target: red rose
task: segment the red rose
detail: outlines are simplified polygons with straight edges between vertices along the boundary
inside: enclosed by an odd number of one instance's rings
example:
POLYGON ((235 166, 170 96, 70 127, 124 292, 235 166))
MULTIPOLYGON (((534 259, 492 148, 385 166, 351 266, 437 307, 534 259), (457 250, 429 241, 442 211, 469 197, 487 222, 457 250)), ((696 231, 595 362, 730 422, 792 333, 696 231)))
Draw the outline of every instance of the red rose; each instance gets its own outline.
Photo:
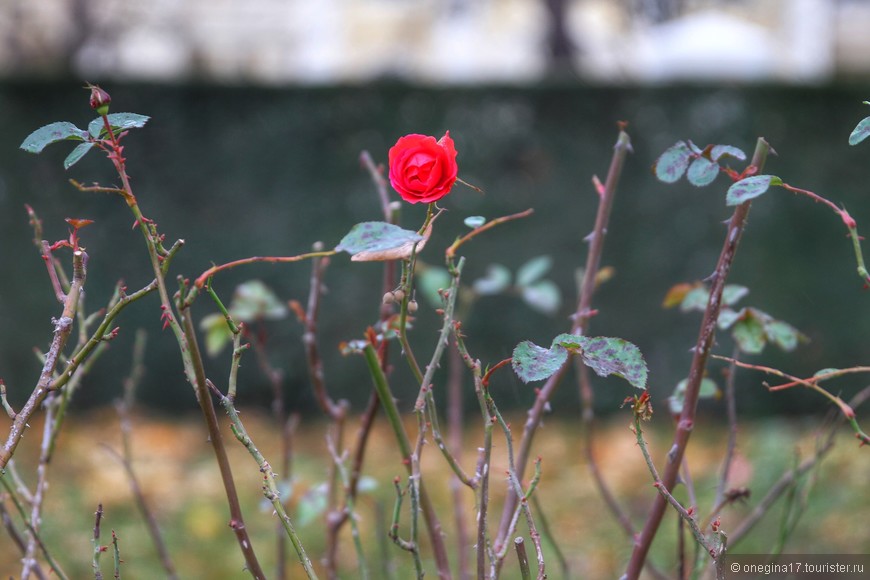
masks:
POLYGON ((404 200, 413 203, 429 203, 437 201, 449 193, 457 178, 456 151, 448 130, 441 139, 436 141, 435 137, 416 134, 411 134, 401 137, 389 151, 389 178, 392 186, 404 200))

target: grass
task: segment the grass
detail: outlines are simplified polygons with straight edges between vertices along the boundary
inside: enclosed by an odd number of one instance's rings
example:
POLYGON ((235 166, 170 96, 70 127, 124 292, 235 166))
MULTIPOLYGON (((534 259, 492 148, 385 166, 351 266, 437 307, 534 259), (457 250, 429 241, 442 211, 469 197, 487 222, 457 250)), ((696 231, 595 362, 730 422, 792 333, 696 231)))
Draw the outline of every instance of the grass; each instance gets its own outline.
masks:
MULTIPOLYGON (((103 543, 109 543, 112 528, 119 535, 124 578, 155 578, 164 576, 143 522, 135 508, 124 471, 104 446, 120 449, 118 422, 112 410, 70 419, 50 468, 43 526, 43 539, 71 578, 93 577, 91 568, 93 515, 98 503, 104 504, 103 543)), ((134 466, 161 525, 181 578, 244 578, 243 561, 229 528, 222 488, 199 417, 169 418, 139 416, 134 418, 134 466)), ((543 458, 543 478, 537 494, 545 514, 575 578, 610 578, 619 576, 630 552, 630 543, 605 508, 586 470, 579 444, 578 421, 550 418, 537 437, 535 453, 543 458)), ((814 475, 799 482, 799 492, 809 491, 809 501, 784 551, 791 553, 870 553, 870 529, 866 524, 870 466, 858 455, 856 440, 843 428, 836 446, 814 475)), ((753 491, 749 500, 726 509, 721 520, 726 531, 748 513, 775 480, 793 465, 796 453, 805 458, 812 453, 814 421, 772 419, 743 425, 732 486, 747 486, 753 491)), ((381 546, 384 522, 378 523, 378 515, 388 518, 394 503, 393 477, 405 475, 390 433, 382 420, 372 436, 365 472, 375 486, 358 500, 358 517, 372 578, 412 578, 411 558, 390 543, 381 546), (378 556, 384 548, 389 559, 378 556)), ((291 513, 313 561, 323 552, 324 530, 322 516, 309 517, 330 464, 321 424, 305 421, 295 437, 291 513)), ((655 491, 624 413, 600 427, 597 450, 604 475, 639 527, 655 491)), ((274 570, 276 520, 260 492, 261 478, 255 463, 224 427, 249 530, 264 569, 274 570)), ((695 434, 688 453, 702 514, 710 507, 725 439, 725 426, 708 423, 695 434)), ((450 548, 456 550, 447 467, 434 446, 424 452, 424 477, 445 524, 450 548)), ((768 553, 776 541, 784 505, 780 500, 767 517, 734 551, 740 553, 768 553)), ((255 441, 272 463, 278 463, 276 428, 269 418, 248 410, 242 417, 255 441)), ((676 520, 671 514, 653 548, 653 559, 662 570, 673 570, 676 520)), ((34 424, 16 456, 19 470, 30 484, 40 427, 34 424)), ((19 556, 3 530, 0 545, 0 576, 13 578, 20 573, 19 556)), ((492 490, 496 504, 501 502, 506 464, 504 442, 495 438, 492 490)), ((357 578, 358 572, 348 526, 344 526, 342 578, 357 578)), ((670 442, 670 430, 650 427, 648 438, 656 461, 661 461, 670 442)), ((469 429, 463 465, 472 470, 480 430, 469 429)), ((548 538, 544 540, 550 579, 563 577, 548 538)), ((464 503, 469 526, 474 526, 474 497, 468 492, 464 503)), ((519 577, 515 562, 509 558, 504 578, 519 577)), ((105 577, 112 577, 110 553, 102 559, 105 577)), ((294 578, 303 577, 294 559, 294 578)), ((407 521, 402 522, 402 534, 407 538, 407 521)), ((428 576, 434 576, 434 566, 428 565, 428 576)))

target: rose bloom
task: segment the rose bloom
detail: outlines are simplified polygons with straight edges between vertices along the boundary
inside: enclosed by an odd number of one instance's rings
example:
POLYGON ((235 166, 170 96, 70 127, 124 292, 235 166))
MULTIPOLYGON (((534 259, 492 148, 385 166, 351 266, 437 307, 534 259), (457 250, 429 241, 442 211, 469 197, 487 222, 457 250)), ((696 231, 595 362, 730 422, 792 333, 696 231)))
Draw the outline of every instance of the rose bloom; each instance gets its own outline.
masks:
POLYGON ((457 178, 456 151, 448 130, 441 139, 436 141, 435 137, 416 134, 411 134, 401 137, 389 151, 389 179, 393 187, 405 201, 412 203, 429 203, 437 201, 449 193, 457 178))

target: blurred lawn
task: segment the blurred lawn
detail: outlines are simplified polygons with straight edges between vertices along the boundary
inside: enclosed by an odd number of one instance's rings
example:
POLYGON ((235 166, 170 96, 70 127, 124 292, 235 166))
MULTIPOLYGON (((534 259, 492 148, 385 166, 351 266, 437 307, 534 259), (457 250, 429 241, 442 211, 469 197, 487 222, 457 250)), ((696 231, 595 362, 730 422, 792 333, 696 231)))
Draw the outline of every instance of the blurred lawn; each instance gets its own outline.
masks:
MULTIPOLYGON (((93 515, 98 503, 104 503, 103 544, 115 529, 120 539, 124 578, 155 578, 164 577, 144 524, 134 506, 123 469, 103 446, 121 449, 118 422, 111 410, 70 419, 50 468, 43 529, 44 540, 71 578, 92 578, 91 564, 93 515)), ((230 529, 220 480, 199 416, 181 418, 135 417, 133 447, 136 471, 161 524, 181 578, 246 578, 242 559, 230 529)), ((537 436, 535 454, 543 457, 543 476, 538 495, 561 548, 569 558, 573 578, 612 578, 620 575, 631 546, 605 508, 587 472, 580 445, 579 422, 550 418, 537 436)), ((785 551, 801 553, 870 553, 869 496, 870 462, 845 427, 833 451, 822 463, 813 480, 802 479, 801 490, 811 486, 809 503, 785 551)), ((753 508, 774 481, 795 463, 795 452, 806 458, 812 453, 814 421, 767 421, 741 426, 738 463, 734 466, 732 486, 750 486, 753 495, 746 503, 727 508, 722 519, 726 532, 753 508)), ((390 561, 381 560, 376 512, 391 513, 394 500, 392 478, 405 473, 384 421, 379 421, 370 443, 365 472, 378 485, 358 501, 358 516, 372 578, 382 578, 385 565, 400 579, 413 577, 410 558, 392 544, 385 545, 390 561)), ((628 412, 600 428, 598 449, 602 471, 639 525, 655 492, 631 432, 628 412)), ((314 561, 322 554, 325 527, 321 518, 299 521, 299 507, 324 480, 329 464, 322 423, 304 422, 295 439, 293 511, 306 548, 314 561)), ((258 467, 226 428, 225 432, 248 527, 261 562, 271 578, 274 569, 275 519, 261 497, 258 467)), ((710 506, 726 434, 723 425, 707 426, 696 431, 688 455, 703 515, 710 506)), ((456 549, 446 464, 432 445, 424 452, 424 473, 446 529, 450 549, 456 549)), ((778 503, 768 517, 734 551, 767 553, 776 540, 783 503, 778 503)), ((269 418, 247 411, 242 417, 256 443, 274 465, 278 463, 276 428, 269 418)), ((41 426, 35 423, 16 454, 19 471, 32 484, 41 426)), ((672 569, 676 520, 670 513, 654 546, 654 559, 664 570, 672 569)), ((15 578, 20 572, 19 556, 5 531, 0 531, 0 575, 15 578)), ((492 487, 497 503, 504 491, 505 444, 496 430, 492 487)), ((342 578, 358 578, 349 526, 344 526, 342 578)), ((658 429, 648 434, 655 458, 660 461, 670 442, 670 430, 658 429)), ((480 439, 480 429, 468 429, 464 466, 471 471, 480 439)), ((548 541, 544 539, 550 578, 562 577, 548 541)), ((473 495, 465 493, 465 511, 471 530, 475 514, 473 495)), ((504 578, 519 577, 512 559, 508 558, 504 578)), ((104 576, 111 577, 111 553, 102 557, 104 576)), ((304 577, 299 566, 292 562, 293 578, 304 577)), ((493 510, 494 530, 501 510, 493 510)), ((403 520, 402 534, 407 538, 407 521, 403 520)), ((430 561, 427 576, 436 576, 430 561)), ((522 426, 522 417, 516 417, 513 425, 522 426)), ((346 433, 355 435, 355 424, 346 433)))

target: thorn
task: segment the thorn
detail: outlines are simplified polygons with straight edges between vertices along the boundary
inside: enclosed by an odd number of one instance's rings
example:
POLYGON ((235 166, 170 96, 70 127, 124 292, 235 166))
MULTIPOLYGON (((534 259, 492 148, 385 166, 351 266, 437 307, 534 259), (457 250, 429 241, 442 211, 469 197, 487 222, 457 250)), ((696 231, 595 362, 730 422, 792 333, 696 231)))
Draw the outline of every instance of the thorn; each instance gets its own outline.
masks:
POLYGON ((597 175, 593 175, 592 182, 594 186, 599 197, 603 198, 606 193, 606 189, 603 183, 602 183, 597 175))

